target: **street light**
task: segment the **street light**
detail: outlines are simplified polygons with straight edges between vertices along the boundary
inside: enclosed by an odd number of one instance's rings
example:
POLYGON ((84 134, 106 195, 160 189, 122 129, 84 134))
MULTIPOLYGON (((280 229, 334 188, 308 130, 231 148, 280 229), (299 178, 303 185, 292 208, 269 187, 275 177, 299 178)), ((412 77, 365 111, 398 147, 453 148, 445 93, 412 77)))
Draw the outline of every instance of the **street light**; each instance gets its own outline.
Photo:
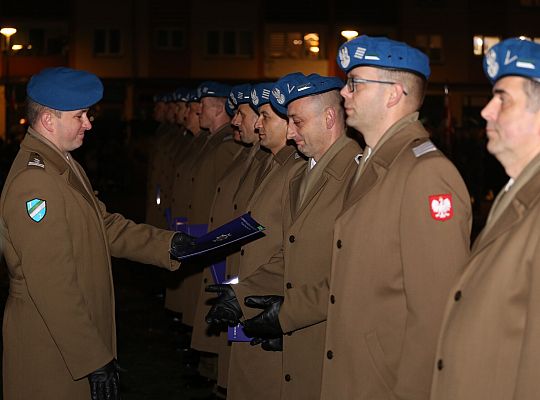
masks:
POLYGON ((0 33, 5 37, 6 44, 5 49, 5 90, 6 114, 6 118, 5 139, 10 140, 8 136, 10 127, 11 99, 9 84, 9 60, 8 60, 10 48, 10 40, 11 36, 17 32, 17 28, 8 27, 4 27, 0 29, 0 33))

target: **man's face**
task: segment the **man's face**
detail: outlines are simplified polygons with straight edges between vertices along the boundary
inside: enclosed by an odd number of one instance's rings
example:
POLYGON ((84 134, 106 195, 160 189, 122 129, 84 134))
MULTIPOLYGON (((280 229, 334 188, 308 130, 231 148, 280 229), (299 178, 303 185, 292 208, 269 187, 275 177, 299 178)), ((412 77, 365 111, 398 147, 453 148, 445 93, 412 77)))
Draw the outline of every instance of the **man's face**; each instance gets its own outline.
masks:
POLYGON ((200 127, 204 129, 208 129, 212 126, 212 122, 216 116, 218 108, 217 106, 216 99, 209 97, 205 97, 200 100, 201 108, 199 118, 200 127))
POLYGON ((286 142, 287 124, 287 120, 275 113, 270 104, 263 104, 259 109, 259 115, 254 126, 258 131, 260 142, 260 144, 270 150, 275 155, 279 150, 285 146, 286 142))
POLYGON ((289 104, 287 108, 288 118, 287 139, 295 140, 298 150, 308 157, 313 157, 318 161, 327 148, 327 141, 324 114, 321 109, 317 96, 308 96, 294 101, 289 104))
MULTIPOLYGON (((392 86, 388 85, 375 83, 356 83, 354 92, 350 92, 346 84, 341 90, 340 93, 344 99, 344 106, 346 114, 346 123, 364 135, 367 143, 371 145, 368 136, 372 127, 377 126, 379 121, 385 117, 386 113, 386 91, 392 86)), ((348 73, 348 78, 366 79, 373 80, 380 80, 377 68, 361 66, 355 68, 348 73)))
POLYGON ((236 113, 234 117, 231 122, 238 132, 240 136, 240 140, 244 143, 249 144, 253 143, 259 138, 255 132, 255 125, 258 116, 248 104, 240 104, 236 113))
POLYGON ((536 156, 540 150, 540 111, 532 111, 527 108, 527 96, 523 88, 525 78, 514 76, 509 76, 498 79, 493 88, 493 97, 480 113, 487 122, 486 132, 488 139, 487 148, 490 153, 494 155, 508 172, 512 170, 516 165, 523 167, 536 156))
POLYGON ((175 116, 175 122, 180 125, 185 125, 185 123, 187 107, 185 102, 178 102, 176 103, 175 116))
POLYGON ((190 102, 187 108, 186 121, 186 125, 185 125, 188 130, 194 134, 197 134, 200 130, 199 117, 201 106, 199 102, 190 102))
POLYGON ((174 102, 168 102, 170 103, 166 103, 165 117, 165 121, 169 123, 175 123, 176 119, 175 117, 176 113, 176 103, 174 102))
POLYGON ((164 102, 160 101, 154 104, 153 115, 155 121, 159 122, 163 122, 165 117, 166 104, 164 102))
POLYGON ((87 114, 88 110, 88 109, 69 111, 62 111, 60 119, 52 114, 51 115, 53 123, 53 130, 50 137, 54 144, 64 153, 72 151, 80 147, 83 143, 85 131, 90 130, 92 126, 87 114))

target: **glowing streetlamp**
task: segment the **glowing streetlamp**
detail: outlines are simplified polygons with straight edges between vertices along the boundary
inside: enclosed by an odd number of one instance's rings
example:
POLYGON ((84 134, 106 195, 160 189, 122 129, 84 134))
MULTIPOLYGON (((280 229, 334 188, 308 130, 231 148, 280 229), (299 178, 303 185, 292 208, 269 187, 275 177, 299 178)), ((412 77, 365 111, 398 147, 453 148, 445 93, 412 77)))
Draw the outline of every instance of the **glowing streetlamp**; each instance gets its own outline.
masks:
POLYGON ((341 35, 349 41, 350 40, 358 36, 358 31, 352 30, 343 30, 342 32, 341 30, 341 35))

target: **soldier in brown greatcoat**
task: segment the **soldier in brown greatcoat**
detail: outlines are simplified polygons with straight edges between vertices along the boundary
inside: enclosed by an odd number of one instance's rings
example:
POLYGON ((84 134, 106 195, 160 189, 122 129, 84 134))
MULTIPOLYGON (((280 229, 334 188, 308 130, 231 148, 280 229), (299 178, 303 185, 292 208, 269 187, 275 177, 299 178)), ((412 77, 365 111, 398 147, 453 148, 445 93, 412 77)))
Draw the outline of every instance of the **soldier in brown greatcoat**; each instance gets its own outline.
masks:
MULTIPOLYGON (((347 187, 357 168, 361 149, 355 141, 347 137, 342 99, 338 91, 344 86, 340 79, 311 75, 307 77, 301 76, 294 85, 293 93, 298 96, 287 104, 286 111, 289 119, 288 138, 293 139, 302 153, 310 158, 308 164, 293 171, 284 203, 283 220, 285 234, 281 250, 272 258, 271 262, 260 267, 258 272, 236 286, 235 291, 240 298, 255 294, 264 295, 269 291, 267 284, 279 277, 284 295, 283 312, 294 314, 299 318, 310 311, 287 300, 287 292, 329 278, 331 264, 334 220, 342 209, 347 187)), ((321 380, 326 322, 322 321, 291 332, 284 326, 289 334, 284 336, 279 331, 277 337, 283 339, 283 361, 281 399, 307 400, 319 398, 321 380)), ((268 331, 270 321, 265 320, 268 311, 243 323, 245 331, 261 337, 269 338, 268 331)), ((254 304, 262 301, 278 308, 282 298, 258 297, 249 296, 249 301, 254 304)), ((279 315, 276 308, 274 316, 279 315)))
POLYGON ((538 367, 540 360, 540 110, 540 45, 531 41, 514 38, 505 40, 490 49, 484 59, 484 70, 493 85, 493 97, 480 113, 487 122, 487 149, 501 163, 510 179, 495 199, 485 227, 476 240, 462 276, 454 285, 447 302, 436 356, 433 361, 434 368, 431 400, 536 400, 540 394, 540 381, 538 377, 538 367))
POLYGON ((3 383, 4 399, 66 399, 97 400, 118 398, 113 282, 111 272, 111 256, 122 257, 171 269, 178 269, 178 262, 170 260, 169 249, 173 255, 182 249, 186 236, 134 223, 117 214, 110 214, 97 198, 83 169, 72 157, 70 152, 81 146, 86 132, 91 126, 87 113, 89 107, 101 99, 103 90, 101 82, 95 75, 82 71, 59 67, 45 69, 31 79, 27 87, 29 128, 5 184, 0 201, 3 247, 10 278, 10 294, 5 307, 3 331, 3 383))
MULTIPOLYGON (((278 115, 269 103, 260 107, 256 126, 261 136, 265 136, 265 146, 272 151, 273 157, 270 170, 260 185, 255 190, 246 208, 256 220, 267 228, 264 237, 241 247, 238 280, 242 282, 256 272, 258 267, 268 262, 281 246, 283 236, 282 225, 282 196, 288 186, 287 177, 291 169, 304 162, 294 147, 286 145, 286 137, 287 123, 285 118, 278 115)), ((268 352, 258 347, 253 347, 247 342, 233 342, 229 367, 228 398, 235 400, 240 399, 274 399, 278 397, 280 389, 281 354, 277 352, 268 352), (258 370, 265 370, 264 380, 254 377, 258 370)), ((221 285, 211 288, 222 293, 208 315, 207 323, 224 322, 221 311, 227 309, 229 304, 235 302, 237 307, 241 307, 235 301, 234 285, 221 285)), ((248 317, 256 314, 251 310, 244 310, 240 313, 239 308, 235 308, 236 323, 243 313, 248 317)), ((281 292, 281 285, 277 282, 275 294, 281 292)), ((282 88, 277 82, 273 89, 282 88)))

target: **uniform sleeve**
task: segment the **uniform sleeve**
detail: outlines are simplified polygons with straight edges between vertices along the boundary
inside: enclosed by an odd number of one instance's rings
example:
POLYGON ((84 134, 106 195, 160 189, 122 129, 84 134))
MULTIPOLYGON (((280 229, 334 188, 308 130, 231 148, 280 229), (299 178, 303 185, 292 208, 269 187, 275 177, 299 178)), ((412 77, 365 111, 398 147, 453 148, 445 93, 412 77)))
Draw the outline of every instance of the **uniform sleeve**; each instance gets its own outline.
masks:
POLYGON ((469 242, 471 223, 470 199, 462 179, 449 161, 439 156, 434 157, 427 155, 418 160, 408 177, 401 202, 400 221, 401 253, 407 312, 406 325, 395 389, 396 396, 401 399, 416 399, 429 397, 431 377, 437 339, 445 305, 451 287, 462 271, 469 254, 469 242), (451 210, 445 200, 451 198, 451 210))
POLYGON ((518 367, 516 385, 512 399, 517 400, 530 400, 537 399, 540 392, 540 379, 538 379, 538 367, 540 351, 540 249, 540 244, 537 241, 530 265, 529 283, 530 281, 527 311, 527 315, 518 367))
POLYGON ((9 238, 21 261, 21 267, 30 297, 60 352, 73 379, 80 379, 114 359, 113 350, 104 343, 93 322, 77 280, 76 267, 77 260, 72 247, 72 236, 65 212, 65 205, 61 190, 53 179, 41 170, 27 170, 20 174, 10 185, 5 196, 3 214, 9 238), (46 214, 40 222, 35 222, 29 215, 26 208, 26 200, 39 199, 46 201, 46 214))
POLYGON ((176 261, 171 260, 169 254, 171 239, 175 232, 160 229, 144 224, 137 224, 117 213, 108 213, 104 204, 99 202, 101 212, 107 233, 109 243, 112 256, 129 259, 134 261, 163 267, 172 270, 177 270, 180 264, 176 261))
POLYGON ((297 330, 325 321, 327 316, 329 289, 329 283, 328 279, 324 279, 316 284, 309 285, 305 284, 297 287, 286 290, 284 302, 280 310, 279 318, 281 327, 284 332, 291 332, 297 330))
POLYGON ((245 297, 255 295, 283 295, 284 262, 282 249, 273 256, 268 263, 259 267, 255 273, 251 275, 244 281, 232 286, 235 292, 238 301, 242 309, 243 315, 245 316, 258 314, 261 311, 253 309, 244 305, 244 301, 245 297))

